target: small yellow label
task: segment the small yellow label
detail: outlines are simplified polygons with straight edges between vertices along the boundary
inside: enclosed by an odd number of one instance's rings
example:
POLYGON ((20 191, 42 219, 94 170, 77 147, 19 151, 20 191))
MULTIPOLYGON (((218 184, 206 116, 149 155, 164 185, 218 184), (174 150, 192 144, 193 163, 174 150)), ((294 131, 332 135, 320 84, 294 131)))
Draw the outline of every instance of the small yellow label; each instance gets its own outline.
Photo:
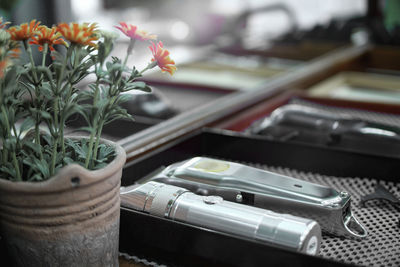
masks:
POLYGON ((202 170, 206 172, 222 172, 228 169, 229 169, 229 164, 224 162, 208 160, 205 160, 198 163, 194 166, 194 168, 202 170))

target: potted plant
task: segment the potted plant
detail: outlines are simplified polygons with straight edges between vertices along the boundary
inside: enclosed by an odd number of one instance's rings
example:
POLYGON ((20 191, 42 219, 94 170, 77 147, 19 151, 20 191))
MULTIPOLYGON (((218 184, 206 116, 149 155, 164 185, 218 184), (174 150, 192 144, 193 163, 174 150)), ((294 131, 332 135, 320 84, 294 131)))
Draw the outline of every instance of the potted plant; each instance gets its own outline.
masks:
POLYGON ((118 266, 119 204, 119 189, 122 170, 126 157, 123 149, 114 143, 100 139, 103 126, 116 119, 132 117, 119 105, 130 98, 126 93, 131 90, 151 91, 146 84, 137 80, 147 70, 157 66, 173 75, 176 68, 167 51, 161 42, 151 44, 152 60, 145 69, 140 71, 126 65, 132 52, 135 41, 156 41, 156 36, 138 30, 135 26, 123 23, 115 27, 131 39, 124 60, 110 56, 117 35, 99 30, 96 24, 62 23, 50 28, 35 20, 16 26, 10 27, 0 19, 0 220, 0 236, 6 242, 9 252, 19 266, 118 266), (87 126, 80 129, 88 132, 88 137, 70 137, 64 135, 66 121, 75 114, 79 114, 85 118, 87 126), (88 90, 78 90, 79 82, 89 76, 96 77, 88 90), (37 46, 43 59, 36 65, 32 55, 37 46), (29 62, 23 63, 20 55, 24 50, 29 62), (63 51, 54 50, 55 44, 63 51))

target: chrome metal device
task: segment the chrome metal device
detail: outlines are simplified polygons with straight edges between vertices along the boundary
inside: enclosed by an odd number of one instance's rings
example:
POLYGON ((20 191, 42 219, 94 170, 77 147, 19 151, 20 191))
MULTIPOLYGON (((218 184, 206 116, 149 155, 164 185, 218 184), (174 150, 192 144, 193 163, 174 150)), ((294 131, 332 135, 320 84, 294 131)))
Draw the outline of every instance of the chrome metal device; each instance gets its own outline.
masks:
POLYGON ((237 163, 203 157, 196 157, 191 159, 173 164, 162 170, 152 174, 150 180, 161 182, 186 188, 201 195, 218 195, 227 200, 241 203, 282 213, 287 213, 315 220, 319 223, 323 231, 335 235, 356 238, 363 238, 368 235, 367 231, 352 213, 350 195, 346 192, 341 192, 329 187, 305 181, 237 163))
POLYGON ((317 108, 294 104, 287 104, 276 109, 268 116, 254 122, 246 131, 246 133, 261 135, 273 140, 279 140, 285 142, 295 142, 322 146, 332 148, 336 148, 375 155, 389 156, 399 158, 400 156, 400 127, 392 125, 392 126, 360 119, 355 117, 337 112, 322 110, 317 108))
POLYGON ((197 195, 184 188, 152 181, 141 185, 135 185, 127 187, 122 187, 120 191, 121 201, 121 206, 148 213, 157 216, 183 222, 194 225, 264 242, 288 249, 312 255, 318 254, 320 248, 321 238, 321 231, 320 227, 316 221, 287 214, 280 214, 267 210, 227 201, 224 201, 222 197, 218 196, 205 196, 197 195))

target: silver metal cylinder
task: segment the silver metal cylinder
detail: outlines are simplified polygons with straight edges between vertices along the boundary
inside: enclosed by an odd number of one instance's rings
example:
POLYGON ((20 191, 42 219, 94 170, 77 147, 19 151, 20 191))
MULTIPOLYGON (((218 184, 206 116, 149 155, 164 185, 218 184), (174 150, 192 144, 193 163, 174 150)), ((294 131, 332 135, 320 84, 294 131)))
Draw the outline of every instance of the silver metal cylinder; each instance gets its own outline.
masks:
POLYGON ((266 242, 297 251, 312 255, 316 255, 319 251, 321 239, 321 229, 316 221, 286 214, 281 214, 258 208, 227 201, 218 196, 202 196, 194 194, 182 188, 155 182, 150 182, 130 190, 126 188, 121 190, 121 205, 138 210, 145 211, 153 215, 168 218, 186 223, 224 232, 239 236, 266 242))

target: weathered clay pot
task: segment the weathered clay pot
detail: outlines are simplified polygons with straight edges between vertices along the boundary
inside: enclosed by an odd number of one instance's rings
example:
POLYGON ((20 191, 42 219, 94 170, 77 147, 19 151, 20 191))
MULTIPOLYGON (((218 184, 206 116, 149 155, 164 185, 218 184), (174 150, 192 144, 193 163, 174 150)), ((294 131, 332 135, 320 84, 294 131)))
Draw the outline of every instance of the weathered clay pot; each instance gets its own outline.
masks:
POLYGON ((6 242, 10 255, 16 262, 17 266, 118 266, 119 221, 120 213, 120 201, 119 192, 122 169, 126 159, 125 151, 117 144, 103 141, 114 146, 118 155, 109 165, 102 169, 93 171, 89 171, 78 165, 72 164, 63 168, 52 178, 43 182, 11 182, 0 178, 0 234, 6 242))

